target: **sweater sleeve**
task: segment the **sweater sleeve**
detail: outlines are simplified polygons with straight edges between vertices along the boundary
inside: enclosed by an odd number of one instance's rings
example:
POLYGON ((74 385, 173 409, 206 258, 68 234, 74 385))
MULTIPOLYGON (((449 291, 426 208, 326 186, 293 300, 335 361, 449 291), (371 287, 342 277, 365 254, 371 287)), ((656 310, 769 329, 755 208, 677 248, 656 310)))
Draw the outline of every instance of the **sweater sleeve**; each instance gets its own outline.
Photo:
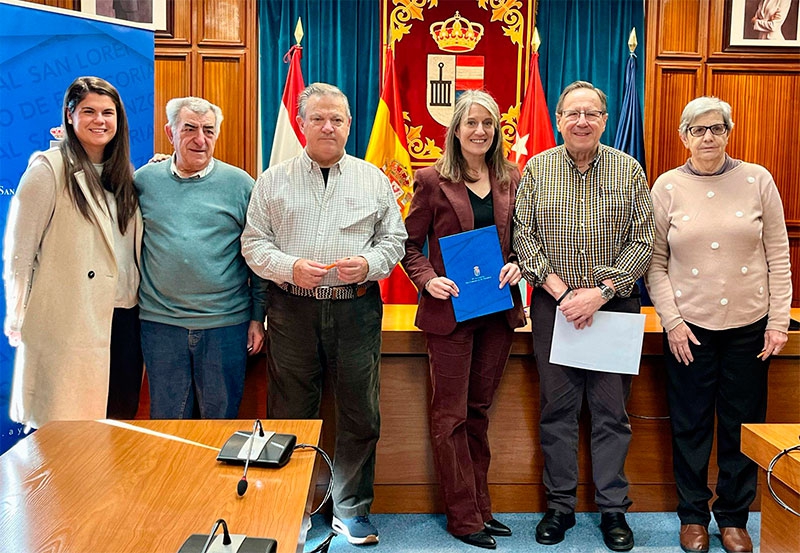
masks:
POLYGON ((790 318, 792 294, 789 242, 781 199, 775 183, 771 175, 767 171, 767 176, 762 185, 761 195, 762 201, 762 242, 764 247, 768 271, 769 306, 767 329, 787 332, 790 318))
POLYGON ((21 331, 40 245, 55 208, 55 199, 56 177, 51 166, 43 157, 39 157, 29 167, 23 175, 11 203, 5 232, 3 253, 4 265, 3 277, 5 282, 6 296, 6 316, 4 324, 5 334, 21 331))
POLYGON ((651 263, 645 277, 647 289, 654 306, 660 318, 662 326, 665 330, 669 331, 675 328, 683 321, 674 298, 673 287, 669 277, 668 268, 670 252, 668 240, 668 235, 670 224, 668 209, 664 204, 666 197, 664 193, 663 181, 660 177, 654 185, 651 192, 653 205, 655 228, 655 236, 651 263))

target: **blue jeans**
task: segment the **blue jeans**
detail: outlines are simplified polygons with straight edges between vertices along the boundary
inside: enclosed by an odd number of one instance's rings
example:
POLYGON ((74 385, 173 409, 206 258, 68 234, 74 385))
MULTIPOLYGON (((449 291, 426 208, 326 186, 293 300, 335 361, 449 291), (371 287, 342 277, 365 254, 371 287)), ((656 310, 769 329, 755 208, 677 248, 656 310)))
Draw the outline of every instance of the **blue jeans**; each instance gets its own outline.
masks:
POLYGON ((210 329, 192 330, 176 326, 142 320, 141 325, 142 348, 150 390, 150 418, 155 419, 184 419, 191 418, 198 413, 201 418, 216 419, 232 419, 237 417, 244 385, 247 355, 247 338, 249 321, 236 325, 210 329))

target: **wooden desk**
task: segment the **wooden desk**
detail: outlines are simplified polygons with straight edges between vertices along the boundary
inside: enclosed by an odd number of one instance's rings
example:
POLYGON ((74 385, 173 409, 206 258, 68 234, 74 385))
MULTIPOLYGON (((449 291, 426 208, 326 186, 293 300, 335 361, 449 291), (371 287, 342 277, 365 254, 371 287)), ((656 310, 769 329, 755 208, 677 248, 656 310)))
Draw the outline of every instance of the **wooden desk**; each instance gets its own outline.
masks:
MULTIPOLYGON (((235 492, 243 468, 216 462, 218 450, 235 430, 251 430, 252 421, 193 421, 138 421, 118 427, 109 421, 73 421, 48 423, 0 457, 0 501, 3 513, 0 519, 0 552, 97 553, 176 553, 189 534, 209 532, 217 518, 225 518, 231 533, 277 539, 279 553, 302 551, 306 532, 301 528, 309 500, 309 486, 314 475, 315 453, 312 449, 295 451, 289 464, 277 470, 252 467, 248 473, 249 489, 243 498, 235 492), (187 440, 180 441, 146 433, 145 428, 187 440)), ((318 444, 322 421, 264 421, 264 429, 297 435, 299 443, 318 444)))
MULTIPOLYGON (((745 424, 742 428, 742 452, 757 463, 760 467, 761 523, 760 553, 782 553, 800 551, 800 519, 777 504, 771 496, 766 485, 766 471, 772 459, 781 451, 800 443, 800 424, 745 424)), ((773 488, 779 497, 796 511, 800 512, 800 452, 793 452, 782 457, 774 467, 771 480, 773 488)))
MULTIPOLYGON (((423 333, 413 326, 416 305, 385 305, 384 309, 381 378, 381 439, 378 444, 373 512, 441 512, 443 508, 430 449, 428 414, 430 399, 429 367, 423 333)), ((543 461, 539 444, 539 388, 530 325, 515 332, 510 357, 491 410, 489 434, 492 452, 489 485, 494 512, 542 512, 547 508, 542 480, 543 461)), ((645 332, 639 376, 635 377, 628 405, 633 435, 626 465, 634 511, 673 511, 678 501, 672 467, 671 431, 668 416, 662 330, 652 306, 641 309, 646 316, 645 332)), ((771 361, 769 372, 769 403, 766 423, 800 423, 800 332, 792 331, 783 352, 771 361)), ((588 414, 584 407, 579 455, 578 511, 596 510, 590 453, 588 414)), ((717 479, 716 455, 712 455, 709 473, 709 485, 713 490, 717 479)), ((322 419, 333 421, 332 401, 323 404, 322 419)), ((323 443, 329 454, 333 448, 332 432, 324 432, 323 443)), ((800 308, 791 312, 795 319, 800 319, 800 308)))

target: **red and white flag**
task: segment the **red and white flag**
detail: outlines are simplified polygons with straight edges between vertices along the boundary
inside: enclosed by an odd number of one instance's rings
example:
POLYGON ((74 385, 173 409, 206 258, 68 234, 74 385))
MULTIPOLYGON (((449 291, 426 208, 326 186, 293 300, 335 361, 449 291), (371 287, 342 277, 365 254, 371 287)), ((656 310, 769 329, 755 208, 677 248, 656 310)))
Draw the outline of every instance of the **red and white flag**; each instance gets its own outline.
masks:
MULTIPOLYGON (((518 120, 516 140, 508 155, 509 160, 517 164, 521 174, 528 160, 535 155, 555 146, 554 134, 540 76, 538 61, 539 55, 537 51, 532 54, 528 84, 518 120)), ((526 284, 526 305, 531 305, 532 287, 526 284)))
POLYGON ((509 153, 509 160, 517 164, 521 173, 529 158, 556 145, 552 126, 547 106, 540 75, 538 61, 539 55, 536 51, 532 56, 531 61, 529 81, 520 113, 517 127, 516 140, 509 153))
POLYGON ((306 144, 305 137, 300 130, 297 120, 298 110, 298 99, 299 95, 305 87, 300 64, 300 60, 302 56, 302 47, 294 45, 284 57, 284 63, 290 63, 289 69, 277 120, 269 165, 272 166, 296 156, 301 153, 306 144))

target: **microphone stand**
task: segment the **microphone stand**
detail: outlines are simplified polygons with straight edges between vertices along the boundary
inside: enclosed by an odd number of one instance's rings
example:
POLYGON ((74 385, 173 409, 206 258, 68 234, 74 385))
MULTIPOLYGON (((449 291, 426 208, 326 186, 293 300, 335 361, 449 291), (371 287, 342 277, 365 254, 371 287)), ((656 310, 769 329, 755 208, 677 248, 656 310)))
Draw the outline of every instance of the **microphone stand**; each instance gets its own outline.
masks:
POLYGON ((209 548, 220 525, 223 527, 223 545, 227 546, 232 543, 226 522, 224 519, 218 519, 215 523, 200 553, 207 553, 209 548))
POLYGON ((246 458, 243 475, 242 479, 237 483, 237 493, 241 498, 245 493, 248 486, 247 478, 246 478, 248 470, 254 442, 256 430, 258 429, 260 438, 264 436, 263 427, 260 420, 256 419, 253 426, 253 430, 251 434, 247 457, 246 458))

